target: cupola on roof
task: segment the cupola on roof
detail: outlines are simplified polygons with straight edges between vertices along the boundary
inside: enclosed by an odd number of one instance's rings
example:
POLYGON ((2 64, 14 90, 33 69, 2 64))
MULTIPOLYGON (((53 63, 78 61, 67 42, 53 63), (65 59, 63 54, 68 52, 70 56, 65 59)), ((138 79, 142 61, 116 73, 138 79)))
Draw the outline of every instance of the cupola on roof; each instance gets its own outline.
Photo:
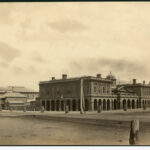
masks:
POLYGON ((108 79, 112 80, 116 80, 116 78, 111 72, 105 77, 108 79))

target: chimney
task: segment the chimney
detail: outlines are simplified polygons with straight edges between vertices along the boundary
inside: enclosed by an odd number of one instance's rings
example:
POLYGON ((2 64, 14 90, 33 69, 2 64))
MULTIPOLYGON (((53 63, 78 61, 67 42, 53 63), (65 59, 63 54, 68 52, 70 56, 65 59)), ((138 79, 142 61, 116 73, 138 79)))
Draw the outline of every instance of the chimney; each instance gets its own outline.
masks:
POLYGON ((145 85, 145 81, 143 81, 143 85, 145 85))
POLYGON ((101 74, 97 74, 97 78, 101 78, 101 74))
POLYGON ((133 84, 136 84, 136 79, 133 79, 133 84))
POLYGON ((55 77, 52 77, 52 80, 55 80, 55 77))
POLYGON ((67 79, 67 74, 62 74, 62 79, 67 79))

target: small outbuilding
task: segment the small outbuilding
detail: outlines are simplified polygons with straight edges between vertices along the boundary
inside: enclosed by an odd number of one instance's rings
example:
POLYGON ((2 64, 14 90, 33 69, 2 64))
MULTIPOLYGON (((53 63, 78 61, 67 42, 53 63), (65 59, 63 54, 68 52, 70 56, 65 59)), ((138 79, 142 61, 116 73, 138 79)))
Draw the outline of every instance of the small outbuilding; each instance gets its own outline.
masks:
POLYGON ((15 92, 7 92, 7 93, 1 96, 0 98, 0 102, 2 109, 11 109, 9 108, 17 110, 22 110, 26 104, 27 100, 27 97, 25 95, 15 92))

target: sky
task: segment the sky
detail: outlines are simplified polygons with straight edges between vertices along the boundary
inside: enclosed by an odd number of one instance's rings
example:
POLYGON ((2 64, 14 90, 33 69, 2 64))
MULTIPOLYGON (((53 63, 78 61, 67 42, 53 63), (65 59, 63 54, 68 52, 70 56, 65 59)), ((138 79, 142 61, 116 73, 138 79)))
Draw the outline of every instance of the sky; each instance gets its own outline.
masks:
POLYGON ((150 2, 44 2, 42 3, 38 2, 34 3, 28 2, 14 2, 10 3, 0 3, 0 86, 24 86, 33 89, 38 90, 40 81, 51 80, 51 77, 61 78, 62 74, 66 74, 70 77, 73 77, 87 75, 96 76, 99 72, 104 79, 110 72, 119 80, 130 81, 135 77, 139 83, 145 80, 148 84, 150 80, 150 29, 150 21, 149 17, 150 11, 150 2))

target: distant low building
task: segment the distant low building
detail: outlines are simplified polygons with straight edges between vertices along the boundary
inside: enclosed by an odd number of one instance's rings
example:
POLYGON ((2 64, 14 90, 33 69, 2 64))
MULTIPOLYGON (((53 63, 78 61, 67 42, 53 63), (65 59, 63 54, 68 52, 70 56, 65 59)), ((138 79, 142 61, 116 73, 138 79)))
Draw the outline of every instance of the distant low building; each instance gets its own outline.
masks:
POLYGON ((35 108, 35 104, 32 103, 35 103, 36 99, 38 96, 39 92, 23 87, 13 86, 9 86, 7 87, 0 87, 0 102, 1 106, 3 109, 7 109, 11 107, 13 107, 15 109, 20 109, 24 107, 24 106, 28 106, 26 107, 30 108, 34 106, 35 108))
POLYGON ((2 109, 10 109, 10 108, 18 110, 23 109, 26 104, 27 100, 27 97, 24 95, 19 93, 13 92, 8 92, 0 96, 0 102, 2 109))

